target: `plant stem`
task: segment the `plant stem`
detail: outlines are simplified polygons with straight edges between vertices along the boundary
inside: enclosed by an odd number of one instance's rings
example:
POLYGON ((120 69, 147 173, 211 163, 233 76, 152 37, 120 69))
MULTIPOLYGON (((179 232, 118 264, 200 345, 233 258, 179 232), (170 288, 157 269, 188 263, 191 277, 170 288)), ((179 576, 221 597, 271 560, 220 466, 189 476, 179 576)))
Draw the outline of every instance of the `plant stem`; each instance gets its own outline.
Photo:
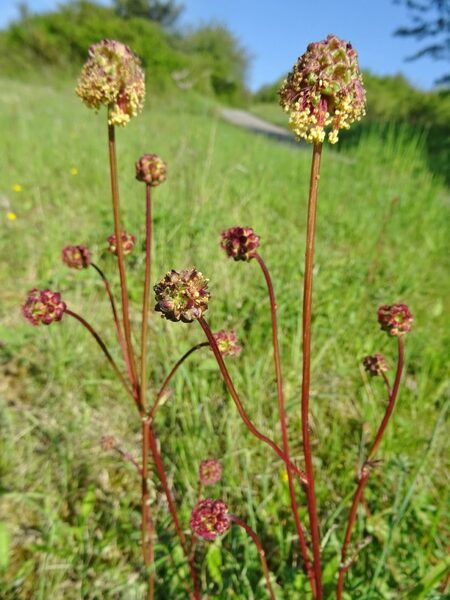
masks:
POLYGON ((102 350, 117 376, 120 381, 127 392, 138 405, 138 402, 133 392, 129 387, 123 375, 120 371, 101 337, 89 323, 82 317, 80 315, 69 309, 66 309, 65 313, 79 321, 89 332, 94 338, 102 350))
POLYGON ((275 595, 271 583, 270 579, 270 575, 264 550, 261 542, 255 531, 242 520, 238 517, 234 515, 229 515, 230 520, 240 527, 251 537, 257 548, 260 558, 264 574, 266 581, 267 589, 271 600, 275 600, 275 595))
POLYGON ((131 375, 127 358, 127 350, 125 340, 123 334, 121 324, 118 315, 114 298, 112 292, 111 288, 110 283, 106 276, 99 266, 92 262, 91 261, 91 266, 95 269, 102 279, 109 299, 112 311, 117 334, 127 368, 130 379, 131 379, 131 375))
POLYGON ((194 589, 194 599, 201 600, 201 595, 200 586, 193 560, 190 555, 185 535, 181 526, 178 516, 175 502, 170 489, 165 471, 160 454, 157 447, 156 440, 150 422, 148 422, 148 437, 149 445, 160 480, 167 500, 169 510, 181 545, 188 562, 194 589))
POLYGON ((146 403, 145 399, 146 389, 146 382, 147 378, 146 373, 147 334, 148 328, 148 315, 150 288, 151 268, 151 253, 152 231, 152 209, 151 186, 147 184, 146 187, 146 232, 145 255, 145 275, 143 301, 142 314, 141 337, 141 375, 140 379, 141 383, 141 401, 144 411, 146 403))
POLYGON ((120 278, 123 324, 132 386, 137 398, 139 385, 137 375, 134 355, 131 337, 131 328, 130 324, 128 296, 122 242, 121 244, 122 233, 120 217, 120 210, 116 152, 115 139, 115 130, 113 125, 108 125, 108 140, 110 171, 112 198, 114 221, 114 227, 116 242, 117 261, 120 278))
POLYGON ((361 500, 372 469, 371 463, 381 442, 390 419, 395 406, 398 395, 404 364, 404 344, 402 336, 398 336, 398 354, 397 369, 394 384, 390 396, 388 393, 388 404, 382 421, 379 427, 372 446, 363 465, 359 475, 357 488, 354 495, 350 511, 344 540, 341 552, 341 561, 337 586, 336 593, 337 600, 341 600, 345 581, 345 574, 351 567, 353 563, 346 564, 346 560, 353 529, 356 519, 358 506, 361 500))
MULTIPOLYGON (((217 362, 226 386, 236 405, 240 416, 251 433, 256 437, 270 446, 283 461, 287 466, 288 460, 284 453, 275 442, 260 432, 254 425, 248 416, 233 383, 229 373, 226 367, 216 341, 206 320, 201 316, 198 321, 207 337, 217 362)), ((290 466, 300 479, 304 485, 309 485, 304 473, 291 462, 290 466)))
POLYGON ((313 563, 316 585, 316 600, 322 600, 323 595, 322 591, 320 547, 320 540, 316 501, 314 475, 310 439, 309 408, 311 350, 311 328, 312 306, 313 271, 314 245, 318 185, 320 174, 320 165, 322 149, 322 143, 314 143, 311 170, 308 208, 307 231, 304 278, 303 313, 303 335, 302 339, 303 355, 301 407, 302 427, 302 439, 305 464, 305 472, 308 483, 306 491, 313 552, 313 563))
POLYGON ((149 418, 151 422, 153 420, 161 399, 163 396, 173 376, 178 369, 189 356, 194 352, 201 348, 209 346, 209 342, 203 342, 194 346, 187 351, 175 364, 169 373, 166 377, 159 391, 156 396, 156 398, 151 410, 149 412, 149 418))
POLYGON ((256 252, 255 257, 261 268, 264 275, 268 290, 270 304, 272 327, 272 339, 276 381, 278 402, 279 416, 282 434, 283 450, 287 460, 286 466, 291 504, 295 525, 299 539, 300 547, 305 566, 313 591, 313 595, 315 598, 315 579, 302 526, 300 520, 292 473, 287 425, 280 354, 278 337, 277 308, 274 290, 269 271, 264 261, 260 255, 256 252))
POLYGON ((149 443, 149 422, 145 418, 142 423, 142 466, 141 489, 141 540, 144 562, 147 567, 151 569, 148 581, 147 596, 148 600, 153 599, 154 595, 155 572, 154 567, 154 550, 153 537, 154 529, 150 509, 150 499, 148 485, 148 465, 149 443))

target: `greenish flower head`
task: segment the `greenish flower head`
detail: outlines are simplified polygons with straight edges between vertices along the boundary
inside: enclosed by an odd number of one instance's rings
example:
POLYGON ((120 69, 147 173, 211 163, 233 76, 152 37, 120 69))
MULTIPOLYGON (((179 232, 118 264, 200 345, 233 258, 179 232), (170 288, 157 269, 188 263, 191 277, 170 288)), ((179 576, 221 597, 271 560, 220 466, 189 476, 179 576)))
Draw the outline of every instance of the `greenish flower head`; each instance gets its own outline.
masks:
POLYGON ((210 295, 207 289, 208 285, 208 281, 203 274, 195 269, 187 269, 179 272, 172 270, 166 274, 162 280, 154 286, 155 296, 156 301, 155 310, 162 313, 162 316, 167 319, 173 321, 191 322, 201 317, 208 307, 210 295))
POLYGON ((139 60, 127 46, 118 41, 105 39, 89 48, 87 61, 83 67, 76 89, 76 93, 89 108, 99 109, 103 104, 108 110, 108 124, 113 125, 125 125, 142 110, 145 97, 145 78, 139 60))

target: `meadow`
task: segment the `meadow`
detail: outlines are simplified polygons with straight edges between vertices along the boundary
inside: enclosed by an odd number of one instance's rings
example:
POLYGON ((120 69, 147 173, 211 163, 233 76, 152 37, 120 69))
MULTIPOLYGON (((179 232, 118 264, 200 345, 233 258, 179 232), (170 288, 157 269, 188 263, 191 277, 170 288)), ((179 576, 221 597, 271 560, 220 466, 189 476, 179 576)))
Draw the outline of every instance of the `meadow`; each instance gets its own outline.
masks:
MULTIPOLYGON (((3 80, 0 90, 0 255, 0 427, 0 597, 4 600, 138 599, 144 597, 145 583, 139 546, 140 486, 132 467, 100 449, 100 436, 112 433, 130 453, 138 449, 139 427, 133 407, 85 331, 69 318, 50 328, 31 328, 19 312, 28 289, 49 287, 60 291, 68 304, 97 326, 118 356, 109 309, 101 282, 94 271, 70 272, 61 262, 61 248, 67 244, 87 244, 107 273, 114 274, 114 260, 105 250, 112 227, 107 159, 106 115, 86 111, 68 83, 42 84, 3 80)), ((365 355, 381 351, 394 366, 396 346, 379 329, 375 313, 380 303, 408 302, 416 321, 406 343, 406 373, 395 414, 378 455, 383 460, 366 489, 367 513, 360 516, 355 539, 371 538, 348 577, 346 599, 436 600, 445 596, 447 534, 444 526, 448 504, 448 460, 444 427, 449 395, 448 357, 450 353, 449 281, 450 195, 442 180, 428 170, 421 137, 396 129, 382 139, 368 129, 357 143, 338 152, 325 148, 320 185, 314 297, 311 407, 314 449, 327 597, 334 598, 335 574, 357 467, 381 417, 385 401, 380 381, 369 379, 360 364, 365 355)), ((151 84, 144 114, 117 133, 120 184, 125 228, 144 242, 144 199, 142 186, 134 179, 134 161, 145 152, 156 152, 168 163, 168 181, 154 192, 154 241, 153 284, 169 269, 196 266, 210 279, 211 301, 207 316, 214 330, 234 327, 245 350, 228 364, 246 407, 260 429, 280 440, 270 338, 270 316, 264 282, 256 264, 229 262, 218 246, 220 230, 236 225, 250 225, 261 237, 261 252, 275 281, 293 458, 300 461, 301 276, 311 153, 240 130, 219 120, 214 101, 186 92, 155 98, 151 84)), ((178 374, 155 423, 185 531, 196 499, 198 462, 207 456, 222 460, 224 477, 210 495, 224 498, 234 513, 244 517, 263 539, 279 600, 309 598, 291 520, 285 472, 272 452, 247 433, 226 391, 211 353, 205 348, 189 358, 178 374)), ((198 554, 203 589, 210 599, 260 600, 266 597, 258 555, 244 535, 234 530, 213 543, 200 542, 198 554)), ((186 599, 187 568, 155 476, 151 499, 157 519, 156 565, 160 599, 186 599)), ((168 323, 155 314, 151 317, 149 372, 156 389, 171 366, 192 345, 205 340, 198 324, 168 323)), ((136 251, 127 261, 135 333, 139 331, 144 253, 136 251)))

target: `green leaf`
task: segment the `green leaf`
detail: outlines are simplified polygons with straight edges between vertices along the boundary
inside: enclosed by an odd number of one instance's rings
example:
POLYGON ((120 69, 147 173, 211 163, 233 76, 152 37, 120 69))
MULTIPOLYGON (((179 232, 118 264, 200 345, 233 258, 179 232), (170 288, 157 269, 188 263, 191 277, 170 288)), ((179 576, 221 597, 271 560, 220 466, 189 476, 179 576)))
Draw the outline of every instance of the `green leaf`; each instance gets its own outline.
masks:
POLYGON ((10 535, 5 523, 0 522, 0 571, 6 569, 8 565, 9 561, 10 545, 10 535))
POLYGON ((206 557, 206 562, 208 571, 211 578, 217 585, 221 586, 223 585, 223 581, 221 573, 222 561, 222 555, 220 546, 216 544, 209 545, 208 551, 206 557))
POLYGON ((450 572, 450 558, 441 561, 423 577, 413 589, 407 595, 407 600, 424 600, 428 594, 432 589, 446 574, 450 572))

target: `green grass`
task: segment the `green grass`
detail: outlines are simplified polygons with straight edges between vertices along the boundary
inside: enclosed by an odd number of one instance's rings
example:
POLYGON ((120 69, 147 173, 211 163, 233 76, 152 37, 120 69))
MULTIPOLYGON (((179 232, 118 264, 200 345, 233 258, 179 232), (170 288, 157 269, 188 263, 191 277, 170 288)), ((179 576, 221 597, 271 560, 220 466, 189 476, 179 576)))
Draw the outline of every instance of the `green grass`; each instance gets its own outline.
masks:
MULTIPOLYGON (((87 243, 118 289, 112 258, 105 253, 105 239, 112 231, 106 148, 105 116, 86 111, 71 90, 3 81, 0 94, 1 214, 0 394, 2 445, 0 452, 0 559, 2 599, 141 599, 146 588, 139 547, 139 484, 132 469, 99 449, 100 436, 109 432, 138 456, 139 424, 133 408, 86 333, 70 318, 50 328, 32 328, 22 319, 19 308, 27 291, 34 286, 58 289, 70 305, 94 323, 112 346, 113 334, 106 298, 94 271, 72 272, 61 265, 60 250, 66 243, 87 243), (6 212, 15 211, 17 220, 7 221, 6 212), (22 192, 12 192, 13 184, 24 186, 22 192)), ((444 557, 448 543, 442 527, 447 503, 444 419, 450 389, 446 364, 450 349, 448 254, 450 193, 427 169, 421 140, 393 130, 382 140, 369 131, 348 153, 325 150, 320 188, 313 329, 312 426, 328 598, 333 598, 333 583, 356 467, 380 420, 385 402, 381 383, 367 378, 360 365, 363 355, 381 350, 394 365, 395 343, 379 330, 375 312, 380 303, 407 301, 415 316, 414 332, 408 337, 406 374, 395 415, 378 455, 384 462, 370 480, 366 495, 372 516, 359 519, 354 542, 373 537, 348 576, 347 598, 384 599, 444 597, 437 586, 445 577, 444 557)), ((270 342, 270 318, 263 278, 255 263, 240 264, 227 260, 217 245, 220 230, 237 224, 252 225, 262 238, 261 252, 271 270, 277 293, 285 383, 294 456, 300 458, 299 388, 301 281, 310 154, 237 129, 218 120, 212 104, 192 95, 156 100, 150 95, 144 115, 117 132, 123 214, 126 228, 144 240, 144 188, 134 180, 134 161, 144 152, 158 152, 169 164, 169 181, 154 192, 155 232, 153 282, 170 269, 196 265, 210 280, 212 298, 207 315, 214 329, 234 326, 245 349, 240 359, 228 362, 246 406, 259 428, 280 440, 270 342)), ((202 457, 220 457, 224 466, 224 480, 209 493, 224 498, 232 511, 247 520, 262 536, 280 600, 308 598, 289 510, 287 487, 277 458, 247 432, 224 388, 211 355, 205 349, 192 357, 173 383, 173 395, 160 410, 156 426, 186 531, 196 492, 196 470, 202 457)), ((264 584, 256 551, 240 532, 234 529, 219 542, 200 545, 198 560, 204 592, 214 599, 265 599, 264 584)), ((157 564, 159 599, 186 599, 187 570, 171 526, 156 478, 152 481, 152 504, 158 527, 157 564)), ((149 368, 155 389, 174 360, 192 345, 204 340, 199 326, 168 323, 152 315, 149 368)), ((143 255, 137 251, 128 261, 134 332, 138 333, 143 255)))

